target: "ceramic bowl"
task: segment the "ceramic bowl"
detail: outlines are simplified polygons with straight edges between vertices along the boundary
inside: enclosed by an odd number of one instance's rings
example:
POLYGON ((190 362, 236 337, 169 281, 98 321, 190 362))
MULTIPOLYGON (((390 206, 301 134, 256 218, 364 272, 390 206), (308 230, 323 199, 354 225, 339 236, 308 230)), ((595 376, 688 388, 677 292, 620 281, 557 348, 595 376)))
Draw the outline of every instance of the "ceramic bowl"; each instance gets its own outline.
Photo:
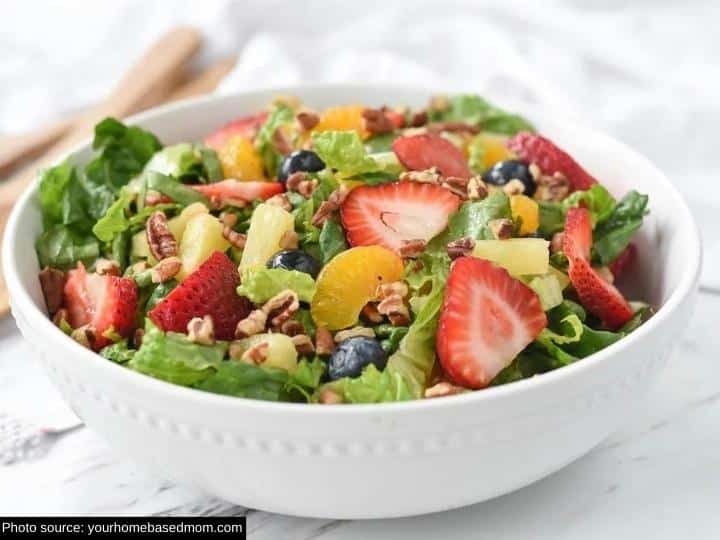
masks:
MULTIPOLYGON (((27 190, 14 208, 5 233, 3 265, 18 326, 70 406, 92 428, 105 437, 116 453, 130 456, 160 473, 241 505, 279 513, 330 518, 382 518, 413 515, 461 507, 513 491, 546 476, 582 456, 610 434, 631 412, 668 358, 688 320, 696 292, 700 263, 700 239, 691 213, 668 179, 642 156, 607 135, 531 110, 521 110, 548 136, 566 149, 618 197, 632 187, 649 195, 651 211, 638 237, 640 260, 628 289, 658 307, 657 314, 633 334, 600 352, 567 367, 531 379, 455 397, 395 404, 323 406, 265 402, 214 395, 169 384, 123 368, 81 347, 58 330, 47 317, 37 277, 39 269, 32 243, 42 229, 35 186, 27 190)), ((343 103, 424 105, 428 97, 426 90, 347 85, 293 88, 206 98, 162 107, 134 117, 131 121, 154 132, 166 143, 198 139, 234 117, 258 110, 278 94, 296 94, 314 108, 343 103)), ((91 152, 88 141, 71 154, 77 162, 87 161, 91 152)))

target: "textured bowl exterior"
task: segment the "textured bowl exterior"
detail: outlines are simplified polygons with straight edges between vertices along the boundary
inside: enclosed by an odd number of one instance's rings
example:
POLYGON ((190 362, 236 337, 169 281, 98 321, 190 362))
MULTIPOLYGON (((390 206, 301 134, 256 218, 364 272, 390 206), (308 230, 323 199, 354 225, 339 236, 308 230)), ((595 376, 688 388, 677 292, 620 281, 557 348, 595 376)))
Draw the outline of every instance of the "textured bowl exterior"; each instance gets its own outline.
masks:
MULTIPOLYGON (((639 186, 660 203, 655 225, 645 235, 663 264, 643 287, 663 304, 656 316, 628 338, 577 364, 525 381, 457 397, 398 404, 312 407, 296 404, 280 404, 218 396, 174 386, 133 372, 98 357, 67 338, 47 320, 35 278, 38 263, 28 249, 39 229, 34 190, 27 192, 11 216, 4 244, 3 262, 17 324, 68 403, 87 424, 103 435, 117 452, 134 456, 140 463, 227 500, 249 507, 287 514, 332 518, 375 518, 413 515, 460 507, 504 494, 540 479, 580 457, 611 433, 639 400, 668 357, 688 319, 694 300, 700 263, 698 234, 688 210, 665 178, 640 156, 606 137, 576 127, 565 128, 549 123, 550 134, 591 163, 590 170, 616 177, 611 166, 603 166, 602 155, 613 155, 624 166, 618 170, 637 170, 647 177, 639 186)), ((275 92, 257 93, 196 101, 144 114, 135 121, 157 131, 164 140, 198 137, 230 117, 263 105, 275 92)), ((418 102, 428 96, 424 91, 354 87, 293 90, 317 105, 356 101, 418 102)), ((77 153, 79 160, 87 158, 87 147, 77 153)))

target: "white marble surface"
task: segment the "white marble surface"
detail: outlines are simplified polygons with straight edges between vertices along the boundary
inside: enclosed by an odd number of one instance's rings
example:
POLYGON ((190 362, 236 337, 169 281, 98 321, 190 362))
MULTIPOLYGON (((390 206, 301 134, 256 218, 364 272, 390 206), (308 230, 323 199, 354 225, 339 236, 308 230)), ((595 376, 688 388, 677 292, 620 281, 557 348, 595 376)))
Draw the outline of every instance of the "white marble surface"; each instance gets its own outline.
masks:
MULTIPOLYGON (((238 88, 300 80, 343 80, 361 78, 404 83, 426 79, 446 81, 448 87, 511 91, 596 125, 639 148, 665 170, 692 204, 710 246, 720 235, 717 147, 720 85, 720 42, 712 25, 720 16, 720 4, 714 0, 686 2, 550 1, 429 2, 303 2, 255 1, 153 2, 138 0, 108 3, 23 1, 4 11, 0 28, 0 132, 20 130, 72 110, 101 96, 142 48, 165 27, 181 22, 197 24, 207 31, 208 48, 202 59, 241 50, 243 62, 227 87, 238 88), (523 84, 507 84, 509 75, 523 84)), ((154 477, 114 451, 85 427, 60 438, 47 454, 0 468, 0 514, 247 514, 251 538, 471 538, 717 538, 720 534, 717 506, 720 501, 720 380, 717 376, 717 324, 720 296, 704 292, 685 338, 640 410, 629 416, 621 429, 592 453, 551 477, 509 496, 464 509, 412 519, 364 522, 333 522, 277 516, 233 506, 154 477)), ((0 321, 0 414, 43 426, 67 422, 67 411, 10 321, 0 321)), ((707 265, 706 284, 720 283, 720 266, 707 265)), ((708 255, 720 261, 718 249, 708 255)))

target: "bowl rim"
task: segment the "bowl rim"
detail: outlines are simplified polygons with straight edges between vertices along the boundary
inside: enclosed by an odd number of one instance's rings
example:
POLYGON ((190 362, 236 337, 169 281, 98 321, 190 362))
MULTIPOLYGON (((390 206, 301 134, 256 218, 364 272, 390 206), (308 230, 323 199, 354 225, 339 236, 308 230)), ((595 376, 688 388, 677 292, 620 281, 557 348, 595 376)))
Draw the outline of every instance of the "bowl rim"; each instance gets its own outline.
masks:
MULTIPOLYGON (((139 373, 110 361, 76 343, 56 327, 43 311, 34 305, 29 293, 21 284, 16 272, 15 253, 20 245, 21 232, 18 227, 21 216, 35 196, 39 184, 38 177, 25 190, 13 207, 5 229, 2 250, 2 268, 13 303, 13 317, 20 315, 41 333, 43 339, 55 340, 58 347, 66 347, 76 357, 75 362, 94 362, 93 367, 104 371, 108 377, 120 377, 120 381, 148 391, 164 394, 168 398, 181 398, 193 403, 229 407, 247 407, 251 410, 308 415, 354 415, 385 411, 389 413, 405 413, 450 407, 474 406, 558 384, 590 370, 653 333, 690 296, 697 290, 702 263, 701 237, 698 227, 686 202, 666 175, 644 156, 618 139, 568 118, 560 117, 553 110, 553 117, 559 123, 590 134, 619 147, 655 173, 663 188, 671 197, 676 209, 672 219, 685 225, 691 232, 680 280, 668 298, 651 318, 634 332, 604 349, 568 366, 564 366, 538 376, 484 389, 438 399, 421 399, 399 402, 364 404, 343 404, 336 406, 309 406, 305 403, 275 402, 216 394, 174 384, 139 373)), ((273 95, 332 90, 341 91, 426 93, 430 95, 439 89, 394 85, 336 84, 297 85, 256 89, 191 98, 153 108, 125 119, 125 124, 138 124, 157 116, 182 112, 215 102, 253 96, 271 99, 273 95)), ((57 163, 87 148, 92 141, 88 137, 54 161, 57 163)))

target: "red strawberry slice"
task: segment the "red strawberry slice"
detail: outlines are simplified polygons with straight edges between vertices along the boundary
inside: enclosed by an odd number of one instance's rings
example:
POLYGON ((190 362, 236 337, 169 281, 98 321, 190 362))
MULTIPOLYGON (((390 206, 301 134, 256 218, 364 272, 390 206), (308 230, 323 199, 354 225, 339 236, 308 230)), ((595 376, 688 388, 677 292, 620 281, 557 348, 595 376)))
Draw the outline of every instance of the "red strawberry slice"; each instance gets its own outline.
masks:
POLYGON ((567 213, 563 238, 563 250, 569 261, 568 275, 583 306, 590 312, 599 317, 605 326, 614 331, 632 318, 633 312, 628 303, 616 287, 604 280, 590 264, 590 250, 592 242, 592 232, 591 217, 589 211, 584 208, 570 208, 567 213))
POLYGON ((233 340, 237 323, 248 315, 252 309, 251 303, 244 297, 238 296, 236 289, 241 281, 235 264, 223 253, 215 252, 199 267, 192 273, 147 315, 161 330, 186 333, 188 322, 195 317, 211 316, 214 324, 215 335, 219 340, 233 340))
POLYGON ((504 269, 486 260, 472 257, 460 257, 452 265, 446 287, 444 302, 438 325, 436 348, 440 362, 445 372, 455 383, 467 388, 485 388, 499 372, 510 364, 513 360, 547 325, 547 319, 537 295, 522 282, 514 278, 504 269))
POLYGON ((203 194, 211 200, 215 200, 221 204, 226 201, 237 201, 252 202, 259 199, 266 200, 275 195, 284 192, 284 185, 279 182, 245 181, 239 181, 235 179, 228 179, 215 183, 199 185, 191 185, 190 187, 203 194))
POLYGON ((433 184, 410 182, 399 182, 374 186, 360 186, 351 191, 341 207, 341 218, 349 243, 354 246, 380 245, 397 252, 404 245, 404 241, 422 239, 428 241, 446 228, 449 216, 457 210, 460 203, 459 198, 446 189, 433 184))
POLYGON ((133 280, 110 275, 101 275, 87 272, 83 264, 79 262, 77 268, 69 271, 64 288, 63 306, 68 312, 68 322, 74 329, 88 324, 93 328, 96 336, 92 345, 97 351, 113 342, 105 334, 113 332, 125 338, 129 337, 133 330, 138 298, 137 286, 133 280))
POLYGON ((527 132, 521 132, 509 139, 506 146, 523 160, 537 165, 544 174, 552 175, 556 172, 562 173, 569 181, 574 190, 586 190, 598 181, 586 171, 568 154, 546 138, 539 135, 527 132))
POLYGON ((252 139, 264 123, 268 113, 264 112, 257 115, 242 117, 232 121, 205 138, 205 144, 211 148, 218 149, 222 146, 224 142, 232 136, 237 135, 252 139))
POLYGON ((471 177, 472 173, 461 150, 445 139, 437 135, 429 134, 424 134, 406 137, 400 137, 393 142, 392 149, 402 164, 409 170, 425 170, 436 166, 441 174, 446 177, 451 176, 463 178, 471 177))
POLYGON ((397 129, 403 128, 405 124, 405 116, 399 112, 388 108, 384 108, 383 111, 385 115, 390 121, 394 126, 397 129))
POLYGON ((635 260, 637 257, 637 246, 633 243, 629 243, 628 245, 615 260, 610 263, 609 268, 615 279, 620 277, 633 265, 635 260))

